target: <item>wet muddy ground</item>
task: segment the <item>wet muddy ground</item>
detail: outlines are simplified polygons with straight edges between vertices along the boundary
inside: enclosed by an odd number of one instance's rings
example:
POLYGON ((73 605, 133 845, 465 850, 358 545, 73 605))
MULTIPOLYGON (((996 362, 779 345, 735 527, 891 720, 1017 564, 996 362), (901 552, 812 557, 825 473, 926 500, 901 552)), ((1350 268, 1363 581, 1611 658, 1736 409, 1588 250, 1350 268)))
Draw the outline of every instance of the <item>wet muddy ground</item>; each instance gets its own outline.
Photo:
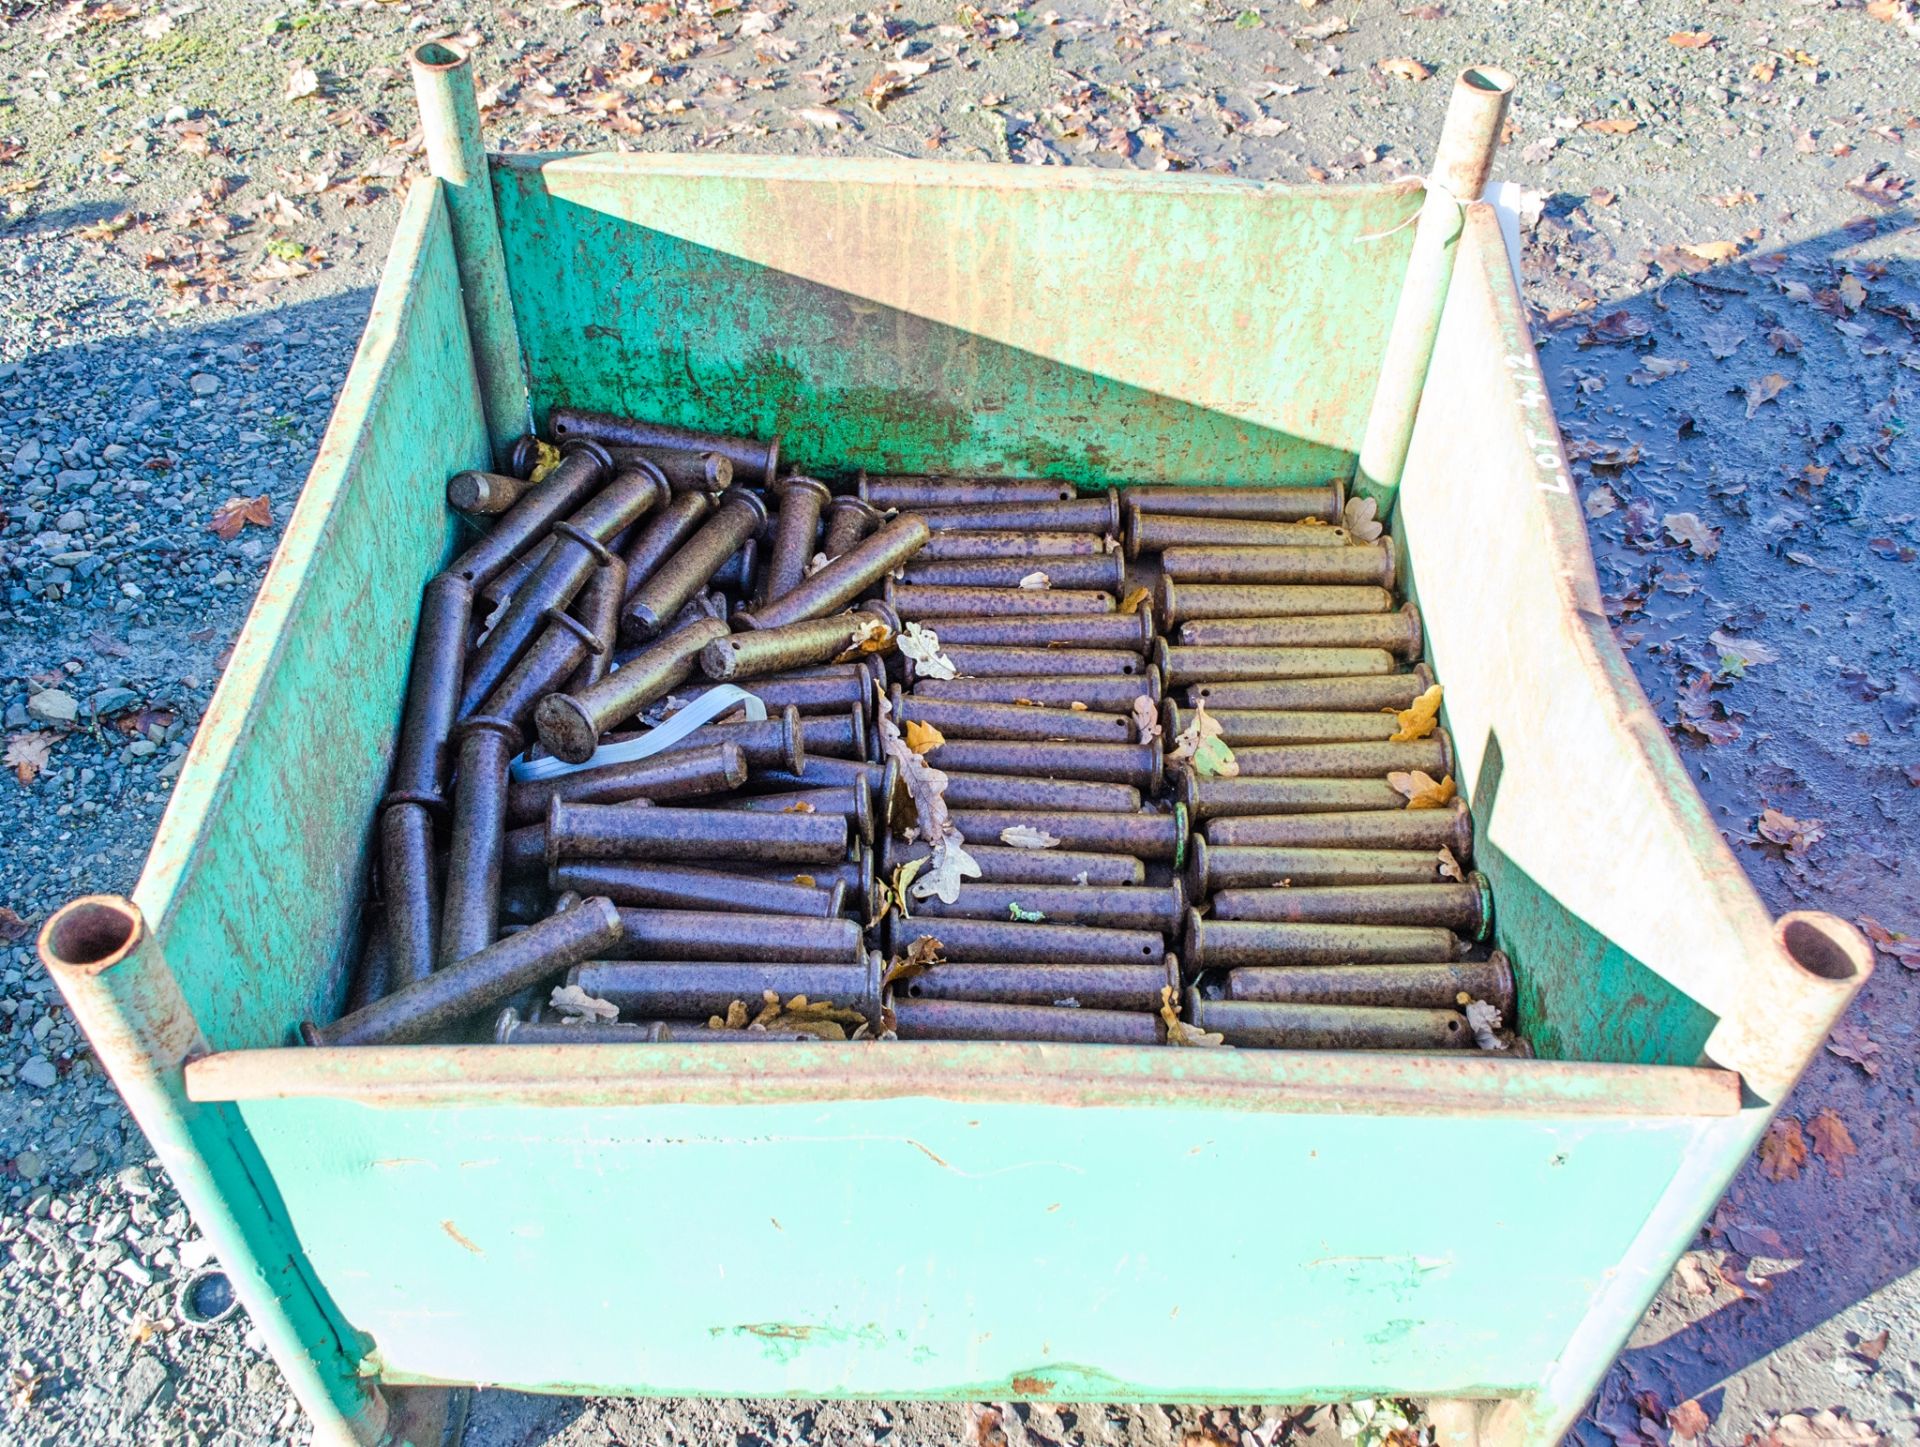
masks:
MULTIPOLYGON (((1194 170, 1317 183, 1419 172, 1460 64, 1507 64, 1520 83, 1499 175, 1523 187, 1521 283, 1584 500, 1610 619, 1683 758, 1770 908, 1827 907, 1881 932, 1879 970, 1790 1103, 1770 1160, 1745 1171, 1651 1311, 1576 1434, 1584 1442, 1913 1439, 1920 1378, 1919 966, 1920 686, 1920 297, 1913 195, 1920 168, 1920 23, 1907 3, 1497 3, 1067 4, 1022 11, 912 3, 861 11, 810 4, 241 4, 0 3, 0 665, 12 779, 0 779, 0 950, 0 1246, 0 1325, 11 1441, 302 1440, 306 1429, 244 1320, 198 1336, 179 1329, 170 1293, 205 1252, 32 959, 22 931, 75 892, 131 886, 178 763, 303 477, 358 332, 406 178, 421 170, 402 56, 413 40, 449 34, 475 45, 491 144, 500 149, 711 149, 1194 170), (229 496, 267 496, 270 522, 222 539, 206 523, 229 496)), ((1032 1406, 986 1421, 962 1405, 624 1403, 482 1395, 467 1435, 470 1444, 799 1442, 1269 1443, 1331 1433, 1324 1414, 1032 1406)))

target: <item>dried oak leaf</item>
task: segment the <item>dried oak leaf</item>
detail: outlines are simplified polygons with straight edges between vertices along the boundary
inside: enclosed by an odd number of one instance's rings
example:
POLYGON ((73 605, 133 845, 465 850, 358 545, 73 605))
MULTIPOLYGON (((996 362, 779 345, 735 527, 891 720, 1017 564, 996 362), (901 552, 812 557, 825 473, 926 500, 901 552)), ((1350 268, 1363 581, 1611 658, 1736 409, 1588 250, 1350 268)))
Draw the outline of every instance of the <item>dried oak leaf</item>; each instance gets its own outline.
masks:
POLYGON ((922 935, 915 938, 904 955, 894 957, 890 962, 882 982, 888 987, 909 980, 944 962, 943 944, 936 936, 922 935))
POLYGON ((1417 697, 1409 708, 1404 710, 1382 710, 1395 713, 1398 727, 1389 741, 1395 743, 1406 743, 1426 738, 1434 732, 1443 694, 1442 685, 1434 684, 1417 697))
POLYGON ((559 1012, 567 1023, 610 1022, 618 1019, 618 1007, 604 999, 590 995, 578 985, 570 984, 554 988, 549 998, 550 1007, 559 1012))
POLYGON ((1035 571, 1022 577, 1017 586, 1023 590, 1036 591, 1047 590, 1051 588, 1051 581, 1049 575, 1043 571, 1035 571))
POLYGON ((1661 521, 1667 534, 1676 542, 1685 545, 1694 555, 1707 560, 1717 554, 1720 544, 1720 533, 1704 522, 1693 512, 1666 514, 1661 521))
POLYGON ((54 740, 52 734, 41 732, 20 732, 8 737, 3 763, 13 770, 17 781, 22 787, 30 785, 47 764, 54 740))
POLYGON ((1675 47, 1685 49, 1701 49, 1713 47, 1714 37, 1711 31, 1677 31, 1667 36, 1667 42, 1675 47))
POLYGON ((1364 543, 1378 541, 1384 527, 1377 517, 1377 503, 1373 498, 1356 497, 1348 499, 1344 506, 1342 521, 1353 541, 1364 543))
POLYGON ((1151 698, 1143 694, 1135 697, 1132 713, 1141 743, 1149 743, 1163 737, 1163 730, 1158 713, 1151 698))
POLYGON ((1844 1021, 1834 1027, 1826 1043, 1826 1049, 1832 1054, 1857 1066, 1870 1079, 1876 1077, 1881 1067, 1878 1058, 1882 1052, 1880 1045, 1869 1037, 1863 1028, 1848 1021, 1844 1021))
POLYGON ((1747 384, 1746 391, 1747 406, 1746 417, 1752 419, 1761 405, 1776 398, 1789 384, 1789 379, 1782 374, 1775 372, 1753 379, 1747 384))
POLYGON ((1498 1033, 1503 1022, 1501 1012, 1487 1001, 1475 999, 1466 1004, 1464 1011, 1468 1024, 1474 1035, 1477 1047, 1483 1050, 1496 1051, 1505 1050, 1507 1046, 1498 1033))
POLYGON ((875 721, 885 756, 897 764, 899 777, 913 806, 918 835, 931 849, 926 876, 916 881, 912 891, 916 899, 936 895, 945 903, 954 904, 962 877, 979 877, 979 866, 964 849, 964 838, 952 824, 944 797, 948 777, 908 746, 894 720, 890 701, 876 686, 875 721))
POLYGON ((1764 839, 1787 848, 1791 853, 1801 854, 1824 837, 1824 823, 1816 820, 1800 820, 1769 807, 1763 810, 1756 824, 1757 833, 1764 839))
POLYGON ((1390 77, 1416 82, 1428 79, 1432 73, 1429 68, 1417 60, 1410 57, 1395 57, 1377 61, 1377 69, 1390 77))
POLYGON ((905 725, 904 736, 907 747, 915 754, 923 756, 932 749, 940 747, 947 741, 937 727, 918 720, 908 720, 905 725))
POLYGON ((1871 917, 1858 917, 1855 922, 1873 944, 1876 951, 1892 959, 1906 969, 1920 971, 1920 939, 1899 931, 1890 930, 1871 917))
POLYGON ((1581 129, 1593 132, 1607 134, 1629 134, 1639 128, 1639 121, 1629 117, 1607 117, 1581 122, 1581 129))
POLYGON ((1822 1110, 1808 1122, 1807 1128, 1813 1152, 1823 1160, 1834 1175, 1844 1176, 1846 1159, 1858 1154, 1857 1148, 1844 1122, 1830 1107, 1822 1110))
POLYGON ((1710 1259, 1690 1252, 1681 1256, 1676 1264, 1675 1273, 1687 1295, 1694 1297, 1705 1297, 1713 1295, 1719 1276, 1710 1259))
POLYGON ((1592 323, 1580 343, 1586 346, 1637 341, 1651 332, 1651 323, 1625 310, 1618 310, 1592 323))
POLYGON ((1871 1425, 1853 1421, 1835 1409, 1824 1409, 1814 1414, 1789 1414, 1780 1418, 1772 1428, 1757 1438, 1757 1447, 1882 1447, 1883 1435, 1871 1425))
POLYGON ((557 467, 562 459, 562 453, 556 445, 535 438, 535 461, 528 478, 532 484, 539 485, 557 467))
POLYGON ((1464 873, 1460 862, 1449 847, 1443 845, 1437 852, 1437 875, 1442 880, 1464 881, 1464 873))
POLYGON ((267 494, 260 494, 250 499, 233 497, 219 505, 207 527, 223 540, 232 540, 249 524, 265 528, 272 525, 271 501, 267 494))
POLYGON ((1455 798, 1457 791, 1455 782, 1450 774, 1437 782, 1422 770, 1404 772, 1395 770, 1387 775, 1388 784, 1407 799, 1406 809, 1411 810, 1435 809, 1444 807, 1455 798))
POLYGON ((850 633, 848 647, 831 661, 836 664, 841 664, 862 656, 884 652, 894 645, 893 630, 882 619, 869 618, 850 633))
POLYGON ((1143 604, 1147 602, 1151 595, 1147 588, 1135 588, 1127 593, 1121 601, 1117 611, 1125 616, 1137 613, 1143 604))
POLYGON ((1674 1437, 1691 1441, 1699 1439, 1711 1424, 1711 1419, 1694 1399, 1679 1404, 1667 1412, 1667 1426, 1674 1437))
POLYGON ((1702 672, 1680 690, 1678 710, 1679 727, 1711 744, 1722 745, 1737 741, 1741 736, 1741 727, 1727 715, 1724 706, 1709 696, 1713 681, 1710 675, 1702 672))
POLYGON ((30 932, 31 927, 15 910, 7 906, 0 906, 0 942, 11 943, 20 939, 30 932))
POLYGON ((953 679, 957 672, 955 665, 941 653, 938 635, 914 621, 905 624, 896 641, 897 650, 912 662, 914 677, 919 678, 953 679))
POLYGON ((1003 829, 999 836, 1002 843, 1010 847, 1029 849, 1041 849, 1057 847, 1061 842, 1058 838, 1043 830, 1031 826, 1015 825, 1003 829))
POLYGON ((1171 986, 1162 986, 1159 1013, 1166 1027, 1168 1043, 1175 1046, 1202 1048, 1224 1048, 1224 1035, 1200 1030, 1180 1018, 1171 986))
POLYGON ((1165 756, 1168 762, 1189 762, 1195 774, 1201 777, 1238 777, 1240 766, 1222 737, 1222 727, 1207 711, 1203 701, 1196 706, 1192 722, 1177 735, 1175 748, 1165 756))
POLYGON ((1770 1125, 1759 1146, 1758 1153, 1762 1174, 1776 1183, 1797 1178, 1807 1158, 1807 1147, 1800 1122, 1792 1116, 1780 1116, 1770 1125))

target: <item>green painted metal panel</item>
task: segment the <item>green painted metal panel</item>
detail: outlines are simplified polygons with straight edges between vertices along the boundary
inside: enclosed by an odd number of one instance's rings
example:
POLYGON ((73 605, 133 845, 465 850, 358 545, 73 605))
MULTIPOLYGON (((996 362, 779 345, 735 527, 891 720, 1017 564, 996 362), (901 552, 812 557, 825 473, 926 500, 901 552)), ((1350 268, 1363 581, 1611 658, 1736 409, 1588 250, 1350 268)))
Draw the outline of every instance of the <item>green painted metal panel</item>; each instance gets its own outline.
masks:
POLYGON ((443 490, 450 471, 487 464, 489 453, 443 199, 432 182, 413 188, 367 328, 308 481, 181 775, 135 896, 214 1049, 281 1042, 302 1017, 328 1018, 336 1006, 364 874, 369 821, 386 784, 422 584, 440 565, 454 534, 443 490))
POLYGON ((1418 185, 1302 188, 1213 177, 1160 177, 935 163, 874 163, 746 156, 598 156, 500 159, 494 171, 509 273, 539 416, 562 404, 621 411, 699 427, 785 434, 788 456, 820 470, 1033 472, 1091 483, 1127 480, 1300 483, 1350 476, 1411 243, 1418 185))
POLYGON ((346 1313, 370 1336, 385 1380, 477 1380, 538 1390, 736 1395, 1053 1396, 1062 1399, 1346 1398, 1385 1391, 1496 1396, 1539 1382, 1687 1158, 1726 1120, 1560 1116, 1272 1113, 1182 1107, 1118 1109, 913 1097, 732 1106, 372 1108, 336 1099, 256 1100, 240 1106, 284 1193, 311 1258, 346 1313))

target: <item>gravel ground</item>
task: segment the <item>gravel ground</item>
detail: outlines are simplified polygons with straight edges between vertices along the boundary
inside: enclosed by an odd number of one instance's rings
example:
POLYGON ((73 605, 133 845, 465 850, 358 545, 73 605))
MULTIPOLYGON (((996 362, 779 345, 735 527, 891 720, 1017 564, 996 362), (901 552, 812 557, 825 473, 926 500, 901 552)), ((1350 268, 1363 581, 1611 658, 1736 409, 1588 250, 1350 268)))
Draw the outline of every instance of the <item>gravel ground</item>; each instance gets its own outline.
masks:
MULTIPOLYGON (((1449 72, 1470 60, 1507 63, 1521 79, 1501 175, 1527 188, 1523 286, 1584 496, 1612 617, 1640 678, 1771 907, 1826 907, 1882 928, 1882 968, 1675 1276, 1575 1434, 1585 1443, 1914 1440, 1920 1365, 1920 1080, 1914 1053, 1920 907, 1912 841, 1920 821, 1920 484, 1911 424, 1920 387, 1920 293, 1909 184, 1920 170, 1919 26, 1908 3, 1808 0, 1498 3, 1065 4, 1036 14, 910 2, 855 15, 810 3, 470 5, 113 0, 57 5, 0 3, 0 690, 10 779, 0 788, 0 1289, 9 1441, 302 1442, 307 1428, 243 1317, 199 1333, 179 1322, 174 1292, 207 1252, 30 953, 27 929, 76 892, 130 888, 176 769, 307 468, 359 330, 405 179, 420 169, 401 57, 414 39, 452 34, 475 46, 495 148, 711 148, 1219 171, 1291 180, 1377 179, 1418 168, 1436 133, 1449 72), (264 498, 222 536, 209 528, 225 502, 264 498)), ((476 1402, 469 1444, 989 1442, 1252 1444, 1330 1435, 1327 1414, 959 1406, 545 1401, 494 1392, 476 1402)))

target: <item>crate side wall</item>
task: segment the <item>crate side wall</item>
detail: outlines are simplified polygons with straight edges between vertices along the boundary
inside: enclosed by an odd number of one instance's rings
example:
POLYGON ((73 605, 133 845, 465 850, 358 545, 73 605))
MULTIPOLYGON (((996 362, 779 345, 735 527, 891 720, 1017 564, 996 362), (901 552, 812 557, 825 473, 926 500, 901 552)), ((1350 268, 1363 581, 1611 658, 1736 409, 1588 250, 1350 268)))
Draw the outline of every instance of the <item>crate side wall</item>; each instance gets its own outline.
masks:
POLYGON ((1391 1393, 1484 1396, 1524 1392, 1539 1383, 1673 1182, 1728 1118, 1220 1112, 1168 1107, 1113 1109, 913 1097, 726 1106, 385 1108, 314 1098, 245 1101, 242 1108, 313 1260, 389 1381, 477 1380, 518 1388, 582 1393, 1181 1400, 1323 1400, 1391 1393))
POLYGON ((489 452, 445 208, 435 183, 420 183, 410 195, 358 350, 305 486, 183 770, 136 894, 213 1048, 281 1043, 301 1018, 331 1018, 337 1009, 365 882, 374 809, 387 784, 422 587, 454 540, 444 482, 457 469, 488 465, 489 452))
POLYGON ((1475 207, 1467 226, 1399 500, 1398 523, 1459 757, 1458 784, 1474 809, 1477 859, 1495 888, 1497 939, 1516 961, 1523 1027, 1543 1054, 1580 1061, 1696 1064, 1725 1004, 1706 988, 1714 963, 1773 956, 1769 918, 1727 851, 1610 634, 1553 416, 1491 214, 1475 207))
POLYGON ((983 166, 737 157, 587 156, 545 161, 500 157, 493 170, 513 294, 541 420, 554 405, 584 406, 711 429, 785 435, 785 454, 805 469, 1046 474, 1078 481, 1309 483, 1350 475, 1410 244, 1419 191, 1410 185, 1299 189, 1207 178, 1154 178, 983 166))

